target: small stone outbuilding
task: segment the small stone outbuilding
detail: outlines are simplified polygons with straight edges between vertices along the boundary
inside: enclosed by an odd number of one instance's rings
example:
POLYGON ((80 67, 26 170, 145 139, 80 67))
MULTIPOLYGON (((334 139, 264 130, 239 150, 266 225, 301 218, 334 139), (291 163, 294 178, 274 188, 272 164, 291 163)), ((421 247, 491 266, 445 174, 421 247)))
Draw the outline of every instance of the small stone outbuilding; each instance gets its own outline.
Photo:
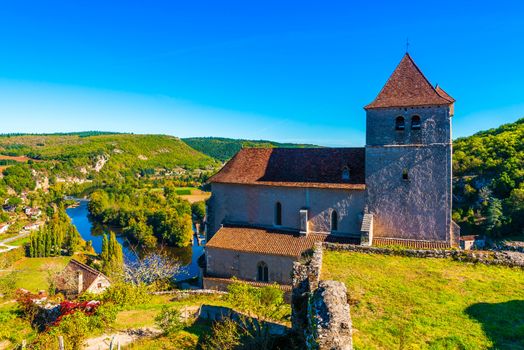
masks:
POLYGON ((72 259, 64 269, 60 275, 57 282, 57 290, 69 296, 76 296, 86 292, 97 294, 104 292, 111 284, 110 279, 101 272, 93 268, 74 259, 72 259))

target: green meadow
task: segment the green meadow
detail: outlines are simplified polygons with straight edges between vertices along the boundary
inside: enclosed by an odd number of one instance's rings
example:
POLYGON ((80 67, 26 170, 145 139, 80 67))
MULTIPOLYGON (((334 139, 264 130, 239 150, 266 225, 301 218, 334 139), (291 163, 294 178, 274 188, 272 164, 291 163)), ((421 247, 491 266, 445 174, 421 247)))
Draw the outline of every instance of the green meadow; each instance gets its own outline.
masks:
POLYGON ((325 251, 321 278, 343 281, 347 286, 354 331, 355 349, 520 349, 524 349, 524 270, 513 268, 470 264, 444 259, 426 259, 344 252, 325 251))

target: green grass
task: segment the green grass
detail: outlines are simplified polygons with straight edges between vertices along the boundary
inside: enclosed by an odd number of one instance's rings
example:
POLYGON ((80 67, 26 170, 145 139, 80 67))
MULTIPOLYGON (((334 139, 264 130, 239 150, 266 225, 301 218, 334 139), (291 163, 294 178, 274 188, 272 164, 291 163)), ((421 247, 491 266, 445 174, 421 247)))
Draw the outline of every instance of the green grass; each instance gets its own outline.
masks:
POLYGON ((229 306, 229 304, 222 296, 216 295, 193 296, 180 300, 174 300, 172 295, 162 295, 158 296, 154 296, 149 303, 129 307, 118 313, 114 328, 118 330, 124 330, 126 329, 155 326, 154 318, 159 313, 163 306, 166 306, 180 309, 191 306, 200 306, 203 304, 223 306, 229 306))
POLYGON ((322 278, 342 281, 347 285, 354 330, 354 341, 356 349, 524 349, 524 274, 522 270, 503 267, 467 264, 446 259, 426 259, 325 251, 322 278))
POLYGON ((16 262, 6 271, 0 272, 0 277, 10 272, 14 272, 16 277, 15 288, 23 288, 33 292, 37 292, 40 290, 47 290, 49 286, 47 278, 48 278, 48 271, 55 271, 62 270, 67 264, 72 257, 49 257, 47 258, 24 258, 16 262))
POLYGON ((197 322, 190 322, 183 330, 171 335, 161 335, 157 337, 149 339, 143 339, 124 347, 124 349, 132 349, 163 350, 196 349, 198 348, 198 344, 203 335, 211 333, 211 323, 206 321, 199 321, 197 322))
POLYGON ((15 348, 16 345, 21 343, 23 339, 29 340, 33 338, 36 334, 34 330, 30 326, 29 322, 18 317, 18 312, 16 303, 10 300, 8 301, 0 299, 0 349, 8 349, 15 348))

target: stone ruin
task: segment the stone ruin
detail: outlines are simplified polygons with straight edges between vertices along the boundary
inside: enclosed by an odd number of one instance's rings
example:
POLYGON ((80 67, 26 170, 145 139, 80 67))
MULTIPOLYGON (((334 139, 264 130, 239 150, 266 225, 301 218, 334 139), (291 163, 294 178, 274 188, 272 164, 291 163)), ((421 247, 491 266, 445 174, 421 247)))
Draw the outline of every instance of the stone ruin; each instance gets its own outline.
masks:
POLYGON ((334 281, 320 281, 320 272, 322 264, 322 256, 323 252, 321 244, 316 244, 311 260, 307 262, 295 262, 293 269, 292 317, 292 326, 294 331, 301 336, 307 349, 332 350, 353 350, 352 333, 352 325, 349 305, 347 301, 347 288, 342 282, 334 281))

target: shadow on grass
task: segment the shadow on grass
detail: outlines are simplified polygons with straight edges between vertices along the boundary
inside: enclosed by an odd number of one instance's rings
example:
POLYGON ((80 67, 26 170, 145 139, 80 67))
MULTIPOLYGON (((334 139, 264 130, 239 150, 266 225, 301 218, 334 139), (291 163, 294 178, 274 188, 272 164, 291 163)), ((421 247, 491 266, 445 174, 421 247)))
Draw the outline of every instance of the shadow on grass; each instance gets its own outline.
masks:
POLYGON ((490 349, 501 349, 524 350, 524 300, 513 300, 508 302, 491 304, 489 303, 479 303, 472 305, 465 310, 467 314, 481 323, 483 330, 488 338, 492 341, 493 345, 490 349))

